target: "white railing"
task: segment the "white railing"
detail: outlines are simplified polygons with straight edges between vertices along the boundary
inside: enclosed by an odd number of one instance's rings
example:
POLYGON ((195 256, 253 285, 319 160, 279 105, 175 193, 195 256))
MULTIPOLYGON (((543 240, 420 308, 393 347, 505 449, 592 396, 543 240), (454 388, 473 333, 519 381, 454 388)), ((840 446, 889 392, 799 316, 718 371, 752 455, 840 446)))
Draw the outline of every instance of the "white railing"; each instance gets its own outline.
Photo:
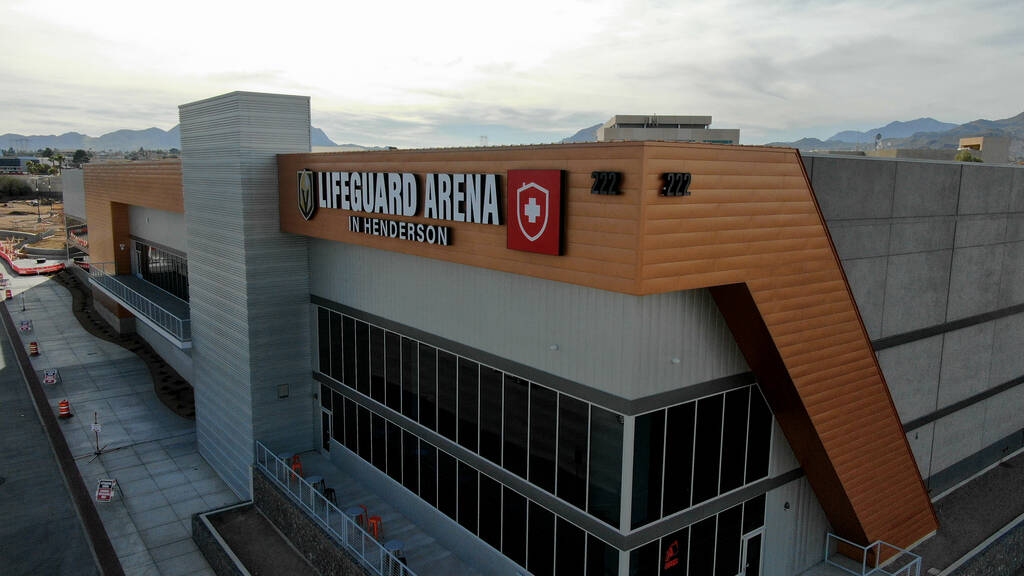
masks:
POLYGON ((828 532, 826 542, 825 563, 857 576, 867 576, 873 574, 892 576, 920 576, 921 557, 906 550, 879 540, 867 546, 862 546, 828 532), (860 559, 859 565, 856 557, 859 553, 860 559), (841 553, 840 548, 844 549, 841 553))
POLYGON ((287 462, 280 458, 257 440, 256 445, 256 466, 288 494, 337 542, 350 551, 361 563, 375 574, 383 576, 415 576, 415 573, 390 552, 375 538, 368 533, 333 503, 328 500, 308 482, 292 470, 287 462))
POLYGON ((190 319, 182 319, 147 298, 133 289, 121 282, 113 275, 114 263, 110 262, 90 263, 89 272, 92 281, 109 292, 128 307, 152 321, 182 342, 191 341, 191 324, 190 319))

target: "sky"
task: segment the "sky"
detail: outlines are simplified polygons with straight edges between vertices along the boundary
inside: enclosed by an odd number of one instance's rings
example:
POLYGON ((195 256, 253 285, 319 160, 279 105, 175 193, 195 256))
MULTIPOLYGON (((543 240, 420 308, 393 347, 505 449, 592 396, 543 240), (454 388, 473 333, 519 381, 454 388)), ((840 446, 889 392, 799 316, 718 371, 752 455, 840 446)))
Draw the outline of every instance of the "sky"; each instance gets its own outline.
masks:
POLYGON ((810 0, 640 1, 569 0, 360 2, 178 0, 171 2, 0 0, 0 133, 53 134, 75 131, 95 136, 118 129, 171 128, 178 122, 177 105, 236 90, 310 95, 312 122, 337 143, 414 147, 513 144, 554 142, 617 114, 713 115, 713 128, 739 128, 745 145, 827 136, 844 129, 865 130, 899 120, 932 117, 945 122, 1008 118, 1024 111, 1024 2, 1001 0, 814 1, 810 0))

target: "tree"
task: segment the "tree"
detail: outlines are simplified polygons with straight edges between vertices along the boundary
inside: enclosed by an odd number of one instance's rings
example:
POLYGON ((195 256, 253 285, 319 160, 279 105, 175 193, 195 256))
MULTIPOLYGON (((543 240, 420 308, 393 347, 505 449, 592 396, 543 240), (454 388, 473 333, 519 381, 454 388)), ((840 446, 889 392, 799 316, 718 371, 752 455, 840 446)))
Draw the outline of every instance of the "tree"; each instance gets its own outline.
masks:
POLYGON ((3 156, 16 156, 16 153, 15 148, 11 147, 3 151, 3 156))
POLYGON ((89 155, 84 149, 79 149, 74 152, 72 159, 72 163, 76 166, 79 166, 90 161, 89 155))
POLYGON ((55 153, 50 159, 50 160, 53 165, 53 167, 56 171, 56 173, 59 173, 63 163, 64 158, 63 154, 59 153, 55 153))
POLYGON ((13 195, 22 196, 31 193, 31 187, 23 180, 17 178, 6 176, 0 176, 0 195, 7 196, 13 195))
POLYGON ((954 159, 961 162, 984 162, 981 158, 973 155, 970 149, 961 149, 956 155, 954 159))
POLYGON ((51 148, 47 147, 43 151, 41 155, 44 157, 49 158, 53 156, 54 152, 51 148))

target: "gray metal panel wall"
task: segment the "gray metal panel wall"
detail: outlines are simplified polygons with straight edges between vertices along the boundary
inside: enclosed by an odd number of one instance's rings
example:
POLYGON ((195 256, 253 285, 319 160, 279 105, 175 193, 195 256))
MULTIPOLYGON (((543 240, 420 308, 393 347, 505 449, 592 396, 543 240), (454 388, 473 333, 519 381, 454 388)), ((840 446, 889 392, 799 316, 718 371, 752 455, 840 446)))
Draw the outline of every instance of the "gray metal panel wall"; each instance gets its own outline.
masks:
POLYGON ((307 240, 279 232, 276 154, 309 151, 309 98, 236 92, 181 106, 182 164, 186 222, 189 239, 190 295, 199 451, 239 495, 249 495, 249 467, 253 458, 254 438, 278 449, 298 451, 314 446, 309 350, 307 240), (278 400, 278 385, 288 385, 289 397, 278 400))
POLYGON ((187 254, 187 237, 184 216, 183 214, 139 206, 130 206, 130 234, 168 248, 174 249, 187 254))
POLYGON ((496 355, 630 400, 749 370, 708 291, 698 290, 639 297, 358 246, 313 239, 310 246, 311 293, 496 355))
POLYGON ((806 477, 801 478, 768 492, 766 499, 764 548, 762 573, 766 576, 790 576, 801 573, 822 561, 826 536, 830 526, 806 477))
POLYGON ((86 220, 85 205, 84 182, 83 171, 80 169, 63 169, 61 175, 63 194, 64 210, 66 214, 82 220, 86 220))

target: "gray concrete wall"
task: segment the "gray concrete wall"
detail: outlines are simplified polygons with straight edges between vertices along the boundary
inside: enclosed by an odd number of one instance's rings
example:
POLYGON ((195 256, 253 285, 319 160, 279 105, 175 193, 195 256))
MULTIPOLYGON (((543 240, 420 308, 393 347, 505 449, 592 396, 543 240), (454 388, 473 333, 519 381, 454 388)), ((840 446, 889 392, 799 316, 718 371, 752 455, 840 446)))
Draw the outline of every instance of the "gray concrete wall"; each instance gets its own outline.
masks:
POLYGON ((250 471, 256 439, 298 452, 315 446, 310 361, 310 327, 308 323, 307 239, 279 232, 276 153, 309 151, 309 98, 236 92, 181 106, 182 166, 189 263, 197 439, 201 453, 239 496, 250 495, 250 471), (279 386, 287 387, 287 396, 278 398, 279 386))
POLYGON ((134 236, 187 254, 185 218, 184 214, 137 206, 130 206, 130 234, 134 236))
MULTIPOLYGON (((1024 386, 1013 384, 1024 372, 1024 242, 1024 168, 963 163, 824 156, 805 156, 805 165, 852 290, 903 422, 923 476, 927 479, 966 460, 1024 427, 1024 386)), ((963 467, 956 474, 969 477, 974 467, 963 467)))
POLYGON ((183 378, 191 384, 194 382, 193 363, 190 351, 180 349, 144 322, 136 321, 135 326, 136 333, 143 339, 183 378))
POLYGON ((82 169, 63 169, 61 176, 63 187, 63 198, 65 214, 69 215, 84 221, 86 219, 85 206, 84 177, 82 169))

